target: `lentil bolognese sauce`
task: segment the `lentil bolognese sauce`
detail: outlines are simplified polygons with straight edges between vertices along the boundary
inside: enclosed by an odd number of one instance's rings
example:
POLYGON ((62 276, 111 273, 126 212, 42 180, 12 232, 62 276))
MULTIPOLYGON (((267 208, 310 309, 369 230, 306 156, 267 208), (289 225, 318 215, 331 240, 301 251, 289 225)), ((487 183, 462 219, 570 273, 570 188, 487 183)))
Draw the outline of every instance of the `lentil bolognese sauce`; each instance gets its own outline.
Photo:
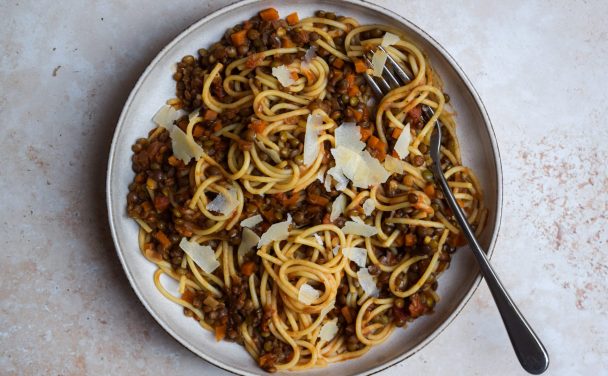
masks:
POLYGON ((156 127, 133 145, 132 165, 135 175, 127 197, 127 213, 140 225, 139 246, 145 258, 159 266, 152 279, 162 294, 183 307, 184 313, 215 334, 216 339, 241 343, 264 371, 299 370, 358 357, 416 318, 431 312, 438 301, 437 276, 449 266, 451 254, 465 241, 430 171, 429 143, 434 121, 440 119, 444 125, 443 167, 451 188, 477 232, 481 231, 487 215, 480 185, 471 170, 462 165, 453 117, 444 107, 449 100, 423 52, 399 30, 385 25, 360 25, 355 19, 322 11, 301 20, 295 12, 282 19, 272 7, 226 31, 223 38, 208 49, 198 49, 198 56, 184 56, 175 70, 176 96, 153 117, 156 127), (380 74, 386 58, 379 45, 413 74, 413 80, 375 103, 362 73, 380 74), (173 295, 160 282, 163 274, 179 282, 179 294, 173 295), (435 114, 429 120, 422 115, 422 105, 430 106, 435 114), (366 52, 374 53, 370 62, 364 61, 366 52))

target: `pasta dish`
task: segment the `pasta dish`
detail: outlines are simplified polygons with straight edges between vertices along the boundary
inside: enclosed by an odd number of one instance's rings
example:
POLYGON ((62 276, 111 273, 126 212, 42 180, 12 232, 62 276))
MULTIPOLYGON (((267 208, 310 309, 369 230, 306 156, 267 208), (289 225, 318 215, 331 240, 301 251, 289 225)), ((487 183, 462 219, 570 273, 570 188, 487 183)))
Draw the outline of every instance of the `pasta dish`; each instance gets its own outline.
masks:
POLYGON ((229 340, 242 345, 262 369, 271 372, 279 370, 301 370, 359 357, 388 338, 394 330, 432 312, 438 301, 438 275, 449 267, 452 252, 466 243, 430 170, 429 142, 436 119, 443 123, 442 166, 451 189, 477 233, 481 231, 487 216, 479 183, 471 170, 462 164, 453 114, 445 107, 450 100, 426 56, 402 31, 386 25, 362 25, 352 18, 318 10, 313 17, 300 19, 296 12, 282 19, 272 7, 227 30, 220 41, 178 61, 173 76, 177 93, 154 115, 150 133, 133 144, 132 166, 135 174, 127 197, 127 213, 139 225, 139 246, 143 255, 158 268, 151 279, 160 292, 220 340, 229 340), (364 75, 380 76, 388 54, 413 75, 411 82, 375 99, 364 75), (431 117, 424 115, 423 105, 435 110, 431 117))

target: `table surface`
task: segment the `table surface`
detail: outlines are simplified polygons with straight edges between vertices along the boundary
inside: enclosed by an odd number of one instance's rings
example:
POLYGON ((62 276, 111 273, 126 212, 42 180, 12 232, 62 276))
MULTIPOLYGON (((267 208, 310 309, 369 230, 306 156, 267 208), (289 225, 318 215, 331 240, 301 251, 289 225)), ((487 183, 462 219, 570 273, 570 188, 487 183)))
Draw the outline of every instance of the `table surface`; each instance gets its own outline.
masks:
MULTIPOLYGON (((187 26, 230 1, 23 1, 1 1, 0 44, 0 149, 7 153, 0 171, 2 261, 0 265, 0 368, 4 374, 78 375, 83 374, 224 374, 176 343, 147 313, 131 289, 116 256, 108 228, 104 184, 109 144, 122 107, 139 75, 158 51, 187 26)), ((495 128, 504 168, 504 219, 492 262, 517 304, 543 340, 552 358, 548 375, 573 375, 608 369, 608 273, 607 231, 608 191, 607 63, 608 59, 608 1, 463 1, 459 2, 390 0, 377 2, 404 15, 434 36, 460 63, 484 101, 495 128)), ((418 374, 466 374, 523 375, 486 286, 482 284, 468 305, 450 326, 424 350, 381 375, 418 374)))

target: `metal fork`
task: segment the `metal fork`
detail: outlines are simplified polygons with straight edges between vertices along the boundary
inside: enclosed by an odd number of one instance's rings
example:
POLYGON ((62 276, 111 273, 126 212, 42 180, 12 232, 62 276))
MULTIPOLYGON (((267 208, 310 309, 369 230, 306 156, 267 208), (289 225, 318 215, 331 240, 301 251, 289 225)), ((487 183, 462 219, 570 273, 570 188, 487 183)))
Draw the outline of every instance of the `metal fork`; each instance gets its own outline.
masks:
MULTIPOLYGON (((484 251, 478 242, 464 213, 458 204, 446 180, 441 167, 441 156, 440 152, 442 131, 442 123, 436 120, 434 132, 431 137, 430 153, 433 161, 431 168, 434 176, 437 180, 456 219, 465 236, 491 292, 500 313, 516 355, 523 368, 531 374, 541 374, 549 367, 549 356, 543 345, 508 294, 489 262, 484 251)), ((377 47, 387 54, 387 62, 384 68, 382 77, 372 77, 365 73, 365 77, 376 97, 381 98, 390 91, 411 81, 412 74, 394 60, 383 47, 377 47)), ((428 121, 434 114, 432 108, 423 105, 423 116, 428 121)), ((372 65, 370 59, 366 57, 368 64, 372 65)))

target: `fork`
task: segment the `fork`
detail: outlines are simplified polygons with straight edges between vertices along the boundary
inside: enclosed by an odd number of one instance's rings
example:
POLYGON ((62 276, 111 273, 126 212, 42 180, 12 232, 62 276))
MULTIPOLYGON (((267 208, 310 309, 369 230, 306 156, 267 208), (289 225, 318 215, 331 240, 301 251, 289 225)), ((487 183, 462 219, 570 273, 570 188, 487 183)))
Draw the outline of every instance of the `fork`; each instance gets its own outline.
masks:
MULTIPOLYGON (((542 343, 525 319, 503 286, 488 260, 484 251, 478 242, 464 213, 458 204, 443 174, 440 151, 442 134, 442 123, 437 119, 434 131, 431 137, 430 154, 433 162, 431 168, 434 176, 438 181, 449 205, 472 251, 490 290, 499 311, 516 355, 522 367, 531 374, 542 374, 549 366, 549 356, 542 343)), ((391 90, 406 84, 411 81, 412 73, 405 67, 398 64, 382 46, 377 47, 388 55, 381 77, 373 77, 365 72, 365 78, 376 96, 379 100, 391 90)), ((427 121, 433 116, 434 112, 432 108, 426 105, 422 107, 423 116, 427 121)), ((371 66, 370 58, 366 56, 367 64, 371 66)))

